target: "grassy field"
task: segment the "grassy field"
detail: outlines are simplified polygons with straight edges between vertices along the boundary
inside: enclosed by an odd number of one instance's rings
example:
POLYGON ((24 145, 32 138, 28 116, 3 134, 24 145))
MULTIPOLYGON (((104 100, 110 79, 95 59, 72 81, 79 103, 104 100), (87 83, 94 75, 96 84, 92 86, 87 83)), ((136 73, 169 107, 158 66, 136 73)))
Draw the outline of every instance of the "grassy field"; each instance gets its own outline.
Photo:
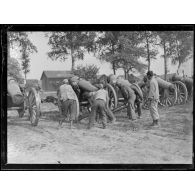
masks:
POLYGON ((108 124, 107 129, 102 129, 101 124, 97 124, 92 130, 86 130, 88 119, 82 121, 70 131, 68 123, 64 123, 61 129, 58 128, 58 123, 59 115, 57 107, 49 103, 42 104, 42 116, 37 127, 32 127, 27 118, 27 112, 24 118, 18 118, 16 111, 8 111, 8 163, 58 163, 68 163, 72 164, 77 163, 121 163, 136 164, 140 163, 169 164, 173 163, 185 164, 192 163, 192 156, 193 106, 192 102, 184 105, 180 105, 168 108, 164 108, 160 109, 160 127, 150 127, 151 120, 150 115, 148 110, 143 110, 143 117, 134 123, 130 122, 126 116, 126 111, 116 113, 117 120, 116 124, 108 124), (138 129, 136 131, 132 130, 134 126, 138 129))

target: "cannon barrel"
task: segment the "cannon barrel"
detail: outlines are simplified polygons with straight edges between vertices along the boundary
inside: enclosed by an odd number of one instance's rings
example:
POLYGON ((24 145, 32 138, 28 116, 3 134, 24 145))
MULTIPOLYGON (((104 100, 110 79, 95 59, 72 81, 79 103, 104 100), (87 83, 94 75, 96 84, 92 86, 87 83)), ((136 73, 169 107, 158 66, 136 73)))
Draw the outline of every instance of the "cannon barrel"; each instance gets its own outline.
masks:
POLYGON ((75 82, 79 87, 80 88, 84 90, 85 91, 91 92, 99 90, 96 88, 98 87, 96 87, 90 83, 91 82, 84 80, 86 79, 79 79, 79 78, 75 76, 75 77, 70 78, 69 82, 70 80, 70 84, 71 83, 75 82))
POLYGON ((11 98, 13 104, 15 105, 19 105, 23 103, 24 101, 24 97, 20 89, 19 85, 15 80, 15 79, 8 77, 8 83, 7 88, 8 94, 11 98))
POLYGON ((193 85, 193 79, 188 77, 184 77, 183 79, 184 83, 191 85, 193 85))
POLYGON ((159 77, 155 77, 155 78, 157 81, 160 88, 166 89, 174 87, 173 84, 164 80, 159 77))
POLYGON ((80 88, 86 91, 93 92, 93 91, 97 91, 98 90, 97 87, 96 87, 90 83, 90 82, 83 79, 81 80, 79 80, 78 85, 80 88))
POLYGON ((176 74, 174 74, 171 79, 173 81, 181 81, 185 83, 193 84, 193 79, 188 77, 183 77, 176 74))

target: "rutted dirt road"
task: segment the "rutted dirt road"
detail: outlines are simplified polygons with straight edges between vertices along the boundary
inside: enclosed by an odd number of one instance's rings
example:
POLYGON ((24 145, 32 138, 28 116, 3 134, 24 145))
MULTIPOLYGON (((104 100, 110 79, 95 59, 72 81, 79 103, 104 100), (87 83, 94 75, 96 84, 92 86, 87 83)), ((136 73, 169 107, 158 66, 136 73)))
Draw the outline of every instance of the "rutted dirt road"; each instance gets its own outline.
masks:
POLYGON ((81 164, 86 163, 136 163, 147 163, 184 164, 192 163, 192 145, 193 103, 188 103, 184 105, 175 106, 170 108, 164 108, 160 109, 160 127, 150 128, 151 118, 148 110, 143 110, 143 118, 136 121, 134 125, 138 128, 133 132, 132 123, 128 121, 125 111, 116 113, 117 120, 117 124, 109 124, 107 129, 102 129, 100 124, 96 124, 95 128, 91 130, 86 129, 88 120, 84 120, 70 131, 68 124, 64 123, 62 128, 58 130, 58 110, 56 106, 44 103, 42 106, 43 115, 37 127, 32 127, 27 119, 27 115, 23 118, 18 118, 16 111, 8 111, 8 163, 36 163, 41 164, 54 163, 68 163, 72 164, 77 163, 81 164))

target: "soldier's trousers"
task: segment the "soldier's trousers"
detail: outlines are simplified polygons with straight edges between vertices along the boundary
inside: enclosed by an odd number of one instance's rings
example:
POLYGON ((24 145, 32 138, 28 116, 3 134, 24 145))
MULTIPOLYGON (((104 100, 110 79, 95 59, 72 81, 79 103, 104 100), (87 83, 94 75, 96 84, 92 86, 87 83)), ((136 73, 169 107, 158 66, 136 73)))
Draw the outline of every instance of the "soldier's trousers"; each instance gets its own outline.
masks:
POLYGON ((98 99, 96 100, 94 100, 92 107, 91 113, 89 119, 89 127, 92 127, 94 125, 97 113, 100 115, 100 119, 102 120, 103 127, 105 127, 107 123, 106 112, 106 104, 104 100, 98 99))
POLYGON ((69 99, 65 101, 61 101, 62 110, 62 114, 65 118, 66 117, 68 116, 68 112, 70 116, 69 120, 72 121, 76 119, 76 114, 77 112, 76 108, 77 109, 76 105, 76 101, 75 100, 71 100, 69 99))
POLYGON ((132 95, 128 98, 127 103, 128 103, 127 110, 127 114, 129 118, 130 119, 135 120, 136 118, 135 109, 134 105, 135 103, 136 95, 134 94, 130 94, 132 95))
POLYGON ((135 101, 135 102, 137 109, 138 116, 141 116, 142 114, 142 105, 140 101, 138 100, 139 101, 135 101))
POLYGON ((111 121, 115 121, 116 119, 113 113, 110 109, 110 108, 107 107, 106 110, 106 114, 109 120, 111 121))
POLYGON ((150 101, 150 113, 153 120, 158 120, 159 119, 158 106, 158 100, 152 99, 150 101))

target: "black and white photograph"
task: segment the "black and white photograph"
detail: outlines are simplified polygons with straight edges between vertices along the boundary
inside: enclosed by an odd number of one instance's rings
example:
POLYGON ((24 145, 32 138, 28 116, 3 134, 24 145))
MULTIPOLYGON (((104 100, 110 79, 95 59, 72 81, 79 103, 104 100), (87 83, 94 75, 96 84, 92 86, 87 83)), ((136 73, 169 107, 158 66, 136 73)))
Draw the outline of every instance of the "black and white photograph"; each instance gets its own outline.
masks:
POLYGON ((25 165, 41 164, 68 165, 77 164, 94 165, 151 165, 193 165, 193 113, 194 45, 194 33, 193 26, 174 28, 174 24, 163 29, 163 25, 159 25, 159 29, 148 26, 136 28, 126 28, 122 25, 113 30, 111 29, 86 30, 77 26, 75 30, 60 30, 54 27, 50 30, 45 30, 43 25, 39 31, 31 29, 25 31, 25 24, 22 30, 11 28, 6 31, 7 41, 6 47, 7 67, 7 98, 6 163, 12 165, 16 164, 25 165))

